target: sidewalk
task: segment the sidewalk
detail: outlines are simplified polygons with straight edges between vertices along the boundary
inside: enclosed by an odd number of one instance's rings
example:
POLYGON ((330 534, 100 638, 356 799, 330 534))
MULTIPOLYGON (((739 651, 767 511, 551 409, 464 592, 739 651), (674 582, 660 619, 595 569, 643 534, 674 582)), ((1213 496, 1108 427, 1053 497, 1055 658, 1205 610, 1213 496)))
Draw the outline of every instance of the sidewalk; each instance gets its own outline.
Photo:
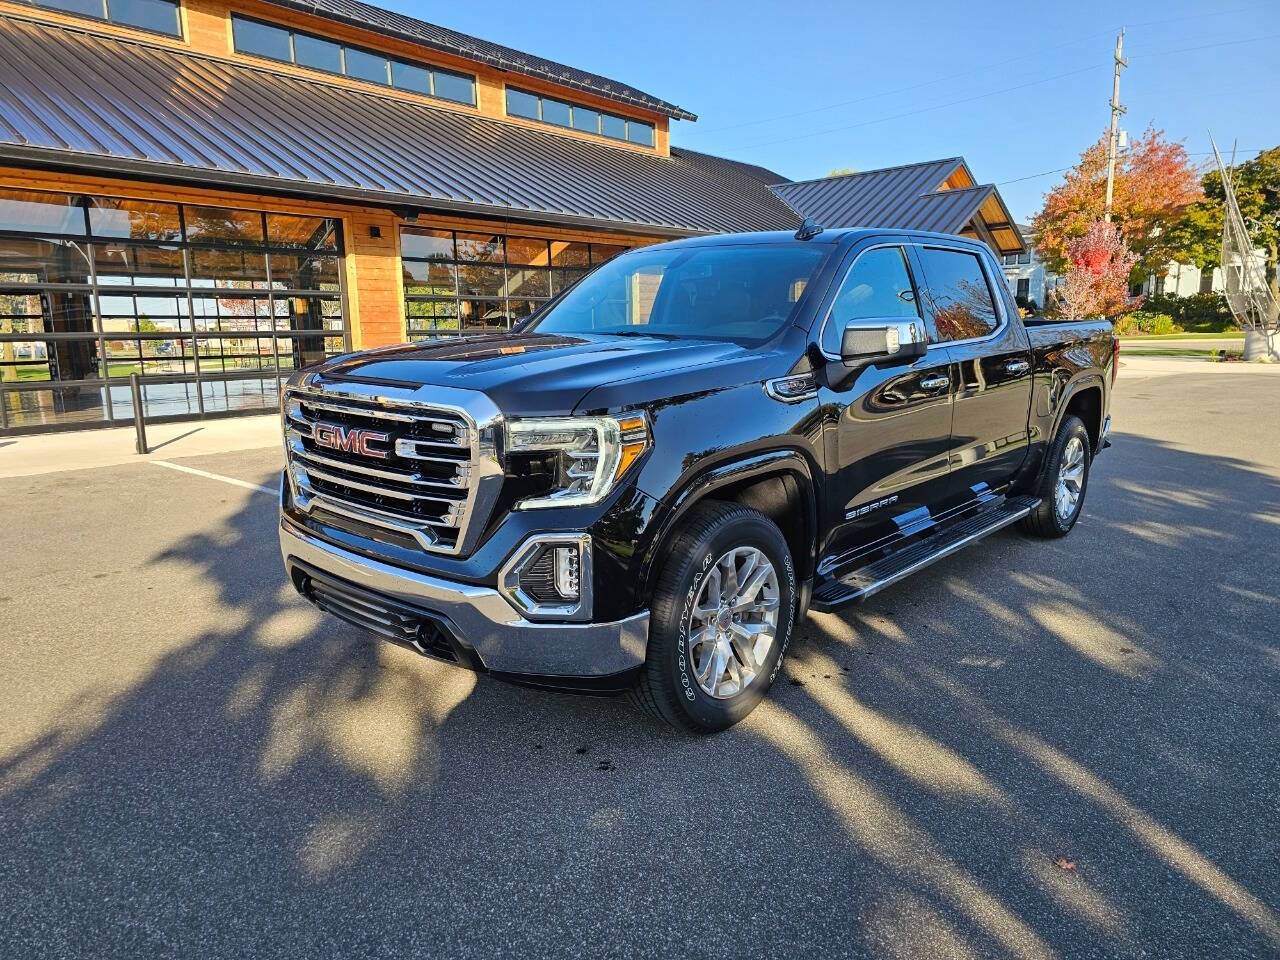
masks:
MULTIPOLYGON (((38 475, 71 470, 136 463, 146 460, 166 460, 279 446, 282 442, 279 416, 269 415, 147 425, 147 434, 152 453, 144 457, 134 453, 135 434, 132 426, 119 428, 0 438, 0 478, 38 475)), ((1121 352, 1121 379, 1182 374, 1230 376, 1252 374, 1280 377, 1280 364, 1210 362, 1206 359, 1150 356, 1121 352)))
POLYGON ((1216 362, 1207 358, 1191 357, 1171 357, 1146 355, 1136 352, 1127 352, 1122 346, 1119 376, 1121 380, 1128 376, 1158 376, 1179 374, 1210 375, 1238 375, 1245 374, 1280 375, 1280 364, 1274 363, 1216 362))
POLYGON ((29 476, 80 469, 137 463, 146 460, 164 460, 278 446, 282 443, 279 415, 264 415, 200 421, 173 422, 147 425, 146 432, 152 454, 140 456, 135 453, 135 433, 132 426, 127 427, 14 437, 0 436, 0 478, 29 476))

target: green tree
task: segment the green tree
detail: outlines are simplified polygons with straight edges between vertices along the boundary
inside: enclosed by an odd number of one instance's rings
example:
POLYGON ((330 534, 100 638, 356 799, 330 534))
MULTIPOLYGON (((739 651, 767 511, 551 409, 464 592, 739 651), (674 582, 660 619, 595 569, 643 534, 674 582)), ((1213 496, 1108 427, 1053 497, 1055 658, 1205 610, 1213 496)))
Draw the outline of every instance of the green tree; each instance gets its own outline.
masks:
MULTIPOLYGON (((1277 267, 1280 260, 1280 145, 1262 152, 1252 160, 1236 165, 1233 172, 1233 182, 1241 213, 1257 245, 1266 251, 1265 274, 1273 296, 1280 301, 1280 286, 1277 279, 1277 267)), ((1201 179, 1205 197, 1191 206, 1169 230, 1169 239, 1178 252, 1178 259, 1190 261, 1202 269, 1221 266, 1220 259, 1224 217, 1224 191, 1220 172, 1213 170, 1201 179)))
POLYGON ((834 177, 850 175, 856 173, 857 171, 851 168, 838 168, 830 171, 826 176, 829 177, 834 177))

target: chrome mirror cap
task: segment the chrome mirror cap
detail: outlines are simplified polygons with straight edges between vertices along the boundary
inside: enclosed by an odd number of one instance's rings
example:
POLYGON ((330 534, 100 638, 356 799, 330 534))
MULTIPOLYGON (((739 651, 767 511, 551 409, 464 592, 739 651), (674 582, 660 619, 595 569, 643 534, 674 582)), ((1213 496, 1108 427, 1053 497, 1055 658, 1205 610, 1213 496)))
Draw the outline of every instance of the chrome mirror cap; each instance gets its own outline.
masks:
POLYGON ((918 319, 887 319, 871 318, 850 321, 844 328, 841 346, 841 358, 847 362, 858 362, 888 359, 903 359, 923 355, 927 347, 927 340, 923 322, 918 319))

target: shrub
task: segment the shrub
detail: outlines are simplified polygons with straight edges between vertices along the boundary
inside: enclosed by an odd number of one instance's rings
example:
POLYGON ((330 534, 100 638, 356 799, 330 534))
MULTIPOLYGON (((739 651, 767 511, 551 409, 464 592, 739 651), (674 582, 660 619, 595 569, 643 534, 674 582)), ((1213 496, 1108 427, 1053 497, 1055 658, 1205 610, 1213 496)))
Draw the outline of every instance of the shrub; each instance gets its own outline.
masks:
POLYGON ((1180 329, 1169 315, 1148 310, 1144 310, 1131 313, 1118 318, 1114 326, 1115 333, 1119 335, 1159 335, 1180 332, 1180 329))
POLYGON ((1188 331, 1201 332, 1220 332, 1234 328, 1234 321, 1223 295, 1215 293, 1199 293, 1185 297, 1168 294, 1147 297, 1143 304, 1145 311, 1168 314, 1180 328, 1188 331))
POLYGON ((1219 332, 1234 328, 1235 324, 1224 296, 1216 293, 1200 293, 1182 299, 1182 311, 1177 321, 1186 329, 1207 332, 1219 332))

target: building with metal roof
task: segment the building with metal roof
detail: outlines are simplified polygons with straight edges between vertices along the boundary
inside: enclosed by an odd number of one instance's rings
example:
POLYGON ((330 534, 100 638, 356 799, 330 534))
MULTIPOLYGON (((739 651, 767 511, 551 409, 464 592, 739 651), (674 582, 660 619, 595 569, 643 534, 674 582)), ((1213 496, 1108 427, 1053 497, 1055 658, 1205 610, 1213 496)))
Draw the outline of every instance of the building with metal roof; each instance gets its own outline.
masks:
POLYGON ((777 228, 795 221, 795 214, 754 175, 742 175, 743 164, 673 148, 666 157, 652 151, 620 150, 597 142, 341 86, 306 77, 285 75, 260 67, 162 49, 73 29, 51 29, 41 24, 12 22, 0 34, 0 161, 58 163, 63 168, 346 200, 431 212, 505 218, 598 229, 636 228, 655 237, 777 228))
POLYGON ((633 86, 353 0, 150 0, 146 5, 87 0, 0 0, 0 433, 104 425, 130 419, 129 374, 142 375, 147 416, 179 418, 272 408, 289 372, 339 352, 423 337, 505 329, 599 263, 627 248, 677 236, 796 227, 801 218, 769 188, 786 179, 761 168, 670 146, 670 124, 696 115, 633 86))
POLYGON ((146 5, 87 0, 0 0, 0 433, 109 424, 131 418, 129 374, 142 375, 147 416, 179 418, 272 408, 289 373, 333 354, 416 338, 505 329, 596 265, 625 249, 677 236, 795 228, 809 215, 829 226, 901 226, 976 233, 999 248, 1010 241, 995 188, 976 185, 961 159, 794 185, 771 170, 671 146, 670 122, 696 116, 632 86, 352 0, 150 0, 146 5))
POLYGON ((673 119, 696 121, 695 114, 620 82, 461 33, 402 14, 353 0, 275 0, 279 5, 303 13, 329 18, 336 22, 368 28, 496 67, 502 70, 542 79, 558 85, 591 92, 619 102, 651 108, 673 119))
POLYGON ((977 183, 963 157, 951 158, 836 176, 809 181, 781 183, 773 191, 800 215, 811 218, 828 227, 868 227, 907 228, 965 235, 982 239, 999 255, 1024 252, 1026 245, 995 185, 977 183))

